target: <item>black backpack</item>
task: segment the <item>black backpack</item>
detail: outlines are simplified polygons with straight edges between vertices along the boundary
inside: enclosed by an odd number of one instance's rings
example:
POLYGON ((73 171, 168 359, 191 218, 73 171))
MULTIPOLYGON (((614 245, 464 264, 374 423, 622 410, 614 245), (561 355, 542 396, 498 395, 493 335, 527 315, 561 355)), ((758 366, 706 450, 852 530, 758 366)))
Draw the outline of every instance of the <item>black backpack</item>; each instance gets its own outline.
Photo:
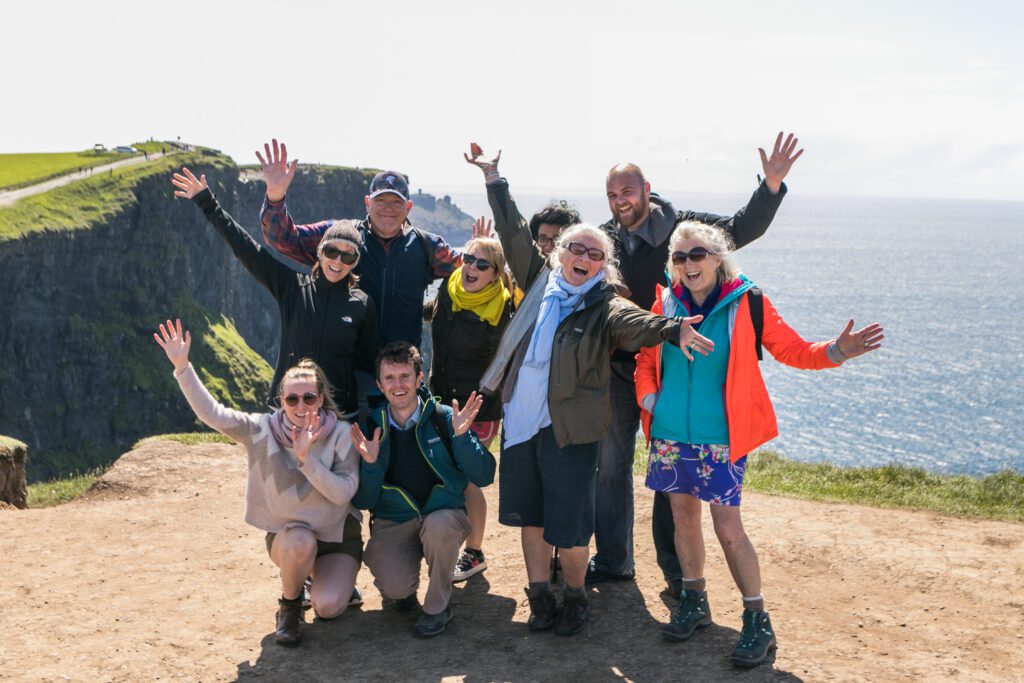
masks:
POLYGON ((762 342, 762 337, 764 322, 764 316, 763 293, 758 287, 753 287, 747 291, 748 302, 750 309, 750 314, 755 334, 755 349, 758 361, 763 361, 762 342))

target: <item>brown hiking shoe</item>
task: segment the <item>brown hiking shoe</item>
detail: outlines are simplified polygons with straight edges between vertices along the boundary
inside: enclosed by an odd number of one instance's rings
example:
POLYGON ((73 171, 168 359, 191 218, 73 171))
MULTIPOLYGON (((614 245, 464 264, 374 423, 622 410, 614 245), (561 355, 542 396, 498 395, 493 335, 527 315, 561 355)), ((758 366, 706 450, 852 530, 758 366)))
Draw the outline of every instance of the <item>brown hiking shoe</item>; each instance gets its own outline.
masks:
POLYGON ((555 630, 558 635, 567 636, 573 635, 583 628, 588 618, 588 602, 585 593, 574 595, 566 590, 563 594, 563 601, 558 613, 557 622, 555 630))
POLYGON ((275 639, 277 643, 283 646, 297 646, 301 640, 300 625, 302 621, 303 610, 301 600, 286 600, 282 598, 279 602, 279 608, 276 615, 276 626, 275 639))
POLYGON ((531 612, 528 622, 529 630, 534 631, 541 631, 549 629, 555 624, 557 613, 557 601, 551 589, 547 588, 531 595, 530 590, 526 590, 531 612))

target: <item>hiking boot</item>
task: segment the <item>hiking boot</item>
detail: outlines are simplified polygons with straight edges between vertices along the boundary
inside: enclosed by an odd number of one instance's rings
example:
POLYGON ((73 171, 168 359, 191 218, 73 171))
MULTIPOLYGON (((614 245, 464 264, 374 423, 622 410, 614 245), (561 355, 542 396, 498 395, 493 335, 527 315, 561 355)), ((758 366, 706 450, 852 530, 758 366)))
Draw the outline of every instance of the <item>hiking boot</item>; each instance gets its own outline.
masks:
POLYGON ((738 644, 729 658, 734 665, 744 667, 754 667, 764 662, 770 651, 776 649, 777 645, 775 635, 767 612, 743 610, 743 624, 738 644))
POLYGON ((414 635, 423 638, 435 637, 443 632, 451 621, 453 617, 451 607, 447 606, 444 611, 435 615, 431 615, 424 613, 417 622, 414 628, 414 635))
POLYGON ((461 554, 459 558, 453 574, 453 582, 462 582, 483 571, 487 568, 487 563, 484 555, 481 550, 470 549, 466 548, 461 554))
POLYGON ((420 604, 418 600, 417 595, 414 593, 404 598, 398 599, 385 599, 384 603, 389 605, 398 612, 408 612, 419 608, 420 604))
POLYGON ((703 628, 711 625, 712 621, 706 592, 700 591, 686 590, 682 592, 680 602, 673 614, 670 622, 662 627, 661 632, 664 639, 672 641, 684 641, 691 637, 698 628, 703 628))
POLYGON ((297 646, 301 640, 300 624, 301 624, 303 611, 300 599, 288 600, 281 598, 279 602, 279 608, 276 615, 276 626, 275 639, 278 644, 284 646, 297 646))
POLYGON ((575 595, 566 591, 563 595, 563 601, 558 613, 555 628, 557 635, 570 636, 580 631, 586 623, 588 615, 588 602, 585 593, 580 593, 575 595))
POLYGON ((621 574, 615 574, 599 569, 595 564, 592 558, 588 565, 584 584, 588 586, 605 582, 612 582, 631 581, 635 579, 635 571, 631 571, 621 574))
POLYGON ((531 612, 528 622, 528 626, 531 631, 541 631, 549 629, 555 625, 557 614, 557 600, 549 587, 531 595, 529 589, 526 590, 531 612))

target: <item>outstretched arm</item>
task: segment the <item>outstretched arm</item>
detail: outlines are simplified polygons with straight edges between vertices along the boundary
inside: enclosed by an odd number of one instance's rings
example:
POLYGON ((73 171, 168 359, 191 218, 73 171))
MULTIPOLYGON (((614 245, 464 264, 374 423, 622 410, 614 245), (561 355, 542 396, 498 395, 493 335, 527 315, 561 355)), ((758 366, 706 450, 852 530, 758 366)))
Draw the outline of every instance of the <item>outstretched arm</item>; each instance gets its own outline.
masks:
POLYGON ((265 157, 257 151, 256 156, 261 165, 267 190, 260 216, 265 242, 283 255, 303 265, 310 266, 316 262, 318 245, 324 233, 335 222, 330 220, 304 225, 295 224, 285 204, 286 193, 296 174, 298 160, 288 162, 287 147, 273 138, 272 145, 264 144, 265 157))
POLYGON ((517 284, 527 292, 544 265, 544 260, 537 250, 527 222, 520 213, 510 193, 507 181, 501 178, 497 168, 501 153, 489 158, 476 143, 471 143, 470 154, 463 154, 467 162, 481 169, 484 173, 487 186, 488 199, 494 218, 494 226, 500 240, 507 263, 517 284))
POLYGON ((256 423, 249 415, 219 404, 209 393, 190 364, 188 358, 192 338, 188 330, 183 331, 180 319, 173 324, 169 320, 159 325, 159 333, 154 333, 154 338, 164 351, 174 367, 174 375, 186 399, 199 419, 215 430, 241 443, 248 445, 252 431, 256 428, 256 423))
POLYGON ((815 342, 807 342, 783 320, 766 294, 763 298, 764 306, 764 324, 762 339, 764 346, 776 360, 792 367, 815 370, 836 367, 845 361, 878 349, 884 337, 882 325, 875 323, 853 332, 853 320, 849 321, 838 337, 834 340, 815 342))
POLYGON ((245 267, 276 299, 280 299, 289 279, 293 277, 293 273, 285 266, 277 261, 242 228, 221 206, 209 188, 204 174, 197 178, 189 168, 183 167, 181 173, 174 173, 170 182, 179 189, 174 191, 175 196, 192 200, 200 209, 218 234, 229 246, 236 257, 245 267))

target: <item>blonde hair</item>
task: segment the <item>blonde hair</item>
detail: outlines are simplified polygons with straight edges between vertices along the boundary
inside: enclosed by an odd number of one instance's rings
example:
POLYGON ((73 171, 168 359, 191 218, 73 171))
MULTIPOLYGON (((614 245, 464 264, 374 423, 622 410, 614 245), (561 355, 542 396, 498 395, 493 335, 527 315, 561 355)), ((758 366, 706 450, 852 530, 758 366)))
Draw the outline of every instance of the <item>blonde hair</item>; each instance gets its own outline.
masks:
POLYGON ((569 243, 584 235, 591 237, 601 245, 600 249, 604 252, 605 256, 602 262, 602 269, 605 274, 605 279, 608 284, 614 285, 622 283, 621 275, 618 269, 618 260, 614 254, 614 245, 611 239, 604 230, 587 223, 578 223, 564 229, 558 236, 555 247, 549 257, 549 264, 552 269, 560 269, 560 255, 566 250, 569 243))
POLYGON ((491 262, 493 268, 495 268, 500 280, 510 293, 514 291, 513 284, 510 276, 506 267, 506 261, 501 244, 497 239, 484 237, 472 238, 463 246, 463 253, 468 253, 475 248, 480 248, 486 256, 487 260, 491 262))
POLYGON ((309 358, 304 358, 285 372, 279 384, 279 398, 284 398, 285 386, 288 381, 296 379, 305 380, 314 380, 317 390, 323 397, 323 409, 333 413, 337 416, 339 411, 332 395, 333 388, 328 380, 322 368, 309 358))
POLYGON ((724 230, 715 226, 693 221, 683 221, 677 225, 669 240, 669 255, 665 267, 672 284, 680 284, 672 259, 672 254, 676 251, 679 243, 688 239, 694 239, 702 243, 705 248, 720 259, 720 264, 716 270, 717 282, 721 284, 735 279, 740 274, 740 269, 731 256, 734 250, 731 238, 724 230))

